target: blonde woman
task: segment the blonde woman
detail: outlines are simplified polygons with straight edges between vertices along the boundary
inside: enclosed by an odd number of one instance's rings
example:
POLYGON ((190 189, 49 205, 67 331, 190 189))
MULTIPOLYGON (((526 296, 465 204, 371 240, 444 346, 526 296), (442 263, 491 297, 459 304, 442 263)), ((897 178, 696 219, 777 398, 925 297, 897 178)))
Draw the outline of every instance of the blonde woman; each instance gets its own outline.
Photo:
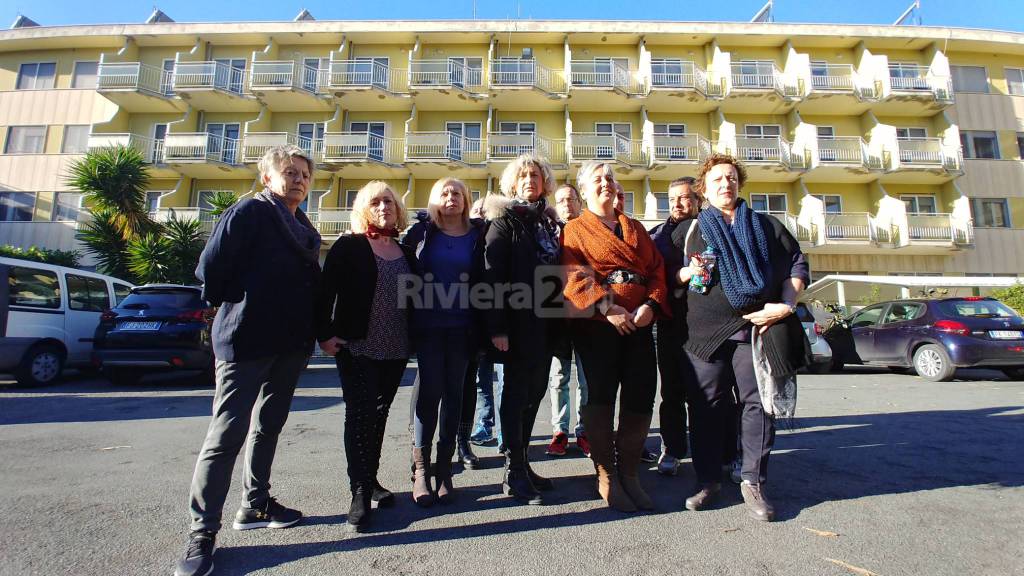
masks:
POLYGON ((463 389, 468 367, 477 351, 473 312, 469 304, 469 289, 482 267, 483 237, 483 222, 471 223, 469 216, 472 203, 468 188, 462 181, 454 178, 442 178, 433 184, 428 201, 428 215, 413 226, 403 240, 403 245, 415 253, 425 280, 421 302, 414 314, 413 325, 419 371, 419 383, 414 402, 413 487, 412 498, 420 506, 429 506, 435 501, 430 481, 430 458, 432 439, 437 428, 437 446, 435 471, 436 499, 443 504, 453 500, 452 465, 461 418, 463 389))
POLYGON ((492 218, 486 237, 484 278, 503 297, 486 313, 487 329, 493 347, 504 362, 505 381, 501 394, 499 416, 507 458, 503 486, 505 492, 523 502, 536 505, 544 503, 539 490, 551 490, 552 482, 533 473, 529 466, 527 450, 540 403, 545 393, 552 355, 549 339, 550 321, 545 314, 538 315, 539 299, 534 295, 533 306, 523 306, 509 288, 516 286, 534 286, 540 267, 559 263, 559 228, 555 211, 548 206, 546 199, 555 189, 555 180, 547 160, 535 155, 526 154, 518 157, 506 167, 501 179, 501 188, 506 201, 489 207, 488 211, 492 218))
POLYGON ((408 306, 398 301, 403 276, 418 273, 414 254, 395 240, 406 224, 406 211, 399 196, 384 182, 372 181, 357 193, 352 212, 352 234, 341 236, 327 255, 316 309, 317 339, 323 352, 335 356, 345 400, 344 441, 352 498, 347 520, 352 530, 361 531, 369 525, 372 499, 382 506, 393 505, 394 495, 378 483, 377 476, 385 427, 389 410, 411 353, 408 306))

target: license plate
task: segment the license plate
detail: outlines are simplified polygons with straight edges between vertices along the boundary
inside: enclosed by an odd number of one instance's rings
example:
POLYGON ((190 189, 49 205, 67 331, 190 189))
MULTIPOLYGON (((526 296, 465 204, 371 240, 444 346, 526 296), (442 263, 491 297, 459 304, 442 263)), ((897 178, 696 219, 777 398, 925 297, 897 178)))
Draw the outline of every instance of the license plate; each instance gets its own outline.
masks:
POLYGON ((1017 330, 994 330, 989 332, 989 336, 994 339, 1020 339, 1024 338, 1024 332, 1017 330))
POLYGON ((151 321, 147 322, 139 321, 130 321, 121 323, 118 327, 119 331, 152 331, 159 330, 161 322, 157 321, 151 321))

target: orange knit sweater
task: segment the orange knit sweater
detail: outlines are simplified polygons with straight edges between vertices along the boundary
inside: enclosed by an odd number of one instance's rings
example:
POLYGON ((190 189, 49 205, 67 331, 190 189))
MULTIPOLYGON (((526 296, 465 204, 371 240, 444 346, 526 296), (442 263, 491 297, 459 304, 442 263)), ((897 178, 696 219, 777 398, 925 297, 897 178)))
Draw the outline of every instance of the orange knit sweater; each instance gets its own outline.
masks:
POLYGON ((642 224, 616 210, 618 222, 623 232, 622 241, 592 211, 584 210, 581 216, 567 223, 562 237, 562 260, 567 275, 564 293, 567 304, 578 314, 589 309, 594 309, 593 319, 604 319, 593 307, 611 293, 614 303, 632 312, 649 299, 658 303, 660 309, 654 312, 667 316, 671 314, 667 301, 667 292, 662 257, 642 224), (619 269, 641 274, 647 278, 647 284, 604 284, 606 276, 619 269))

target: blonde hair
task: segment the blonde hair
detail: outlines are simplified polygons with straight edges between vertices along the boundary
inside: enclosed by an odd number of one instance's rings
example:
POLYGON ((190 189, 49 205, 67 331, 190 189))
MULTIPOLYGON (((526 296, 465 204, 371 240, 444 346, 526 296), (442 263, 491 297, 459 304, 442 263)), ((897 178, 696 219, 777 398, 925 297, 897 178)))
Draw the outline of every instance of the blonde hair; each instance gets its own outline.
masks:
POLYGON ((308 152, 297 146, 292 144, 285 144, 270 147, 261 158, 258 163, 258 169, 261 177, 268 176, 273 171, 279 172, 283 170, 293 157, 298 157, 303 159, 307 162, 310 174, 311 181, 315 170, 315 162, 310 156, 308 152))
POLYGON ((513 199, 516 195, 516 185, 519 178, 528 171, 531 165, 535 166, 540 170, 543 179, 544 197, 548 196, 555 190, 556 182, 553 172, 547 160, 543 157, 533 153, 524 153, 515 158, 503 171, 500 181, 500 190, 506 196, 513 199))
POLYGON ((451 186, 458 189, 463 199, 463 208, 461 216, 464 224, 469 221, 472 204, 472 200, 468 188, 464 182, 454 177, 447 177, 437 180, 432 186, 426 207, 432 221, 436 223, 441 219, 440 210, 443 206, 443 202, 441 196, 446 187, 451 186))
POLYGON ((395 204, 396 214, 396 229, 401 231, 406 228, 408 220, 407 212, 400 196, 385 182, 378 180, 374 180, 363 186, 358 192, 352 206, 351 223, 351 229, 353 233, 363 233, 367 231, 371 220, 370 209, 371 200, 379 194, 385 192, 390 193, 395 204))

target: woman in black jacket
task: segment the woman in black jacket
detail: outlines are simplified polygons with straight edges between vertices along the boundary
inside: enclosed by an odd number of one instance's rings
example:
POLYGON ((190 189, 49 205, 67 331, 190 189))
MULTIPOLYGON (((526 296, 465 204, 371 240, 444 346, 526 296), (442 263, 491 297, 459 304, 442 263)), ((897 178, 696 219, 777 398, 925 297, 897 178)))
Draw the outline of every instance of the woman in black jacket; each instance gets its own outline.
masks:
POLYGON ((409 305, 399 301, 410 276, 417 273, 417 262, 412 250, 396 242, 399 231, 406 226, 406 212, 399 196, 384 182, 372 181, 357 193, 352 212, 352 235, 342 235, 327 254, 316 310, 317 339, 323 352, 335 356, 345 400, 344 442, 352 497, 347 523, 358 532, 369 524, 372 499, 382 506, 393 505, 394 495, 378 483, 377 474, 388 413, 411 353, 409 330, 409 305))
POLYGON ((809 279, 809 270, 799 245, 779 220, 753 211, 738 194, 747 177, 741 164, 732 156, 712 154, 700 168, 695 189, 709 204, 691 225, 677 227, 672 236, 673 242, 687 257, 698 256, 678 272, 677 282, 688 285, 686 320, 688 331, 685 349, 690 362, 682 364, 691 410, 692 456, 699 484, 697 493, 686 499, 685 505, 688 510, 700 510, 711 506, 719 491, 723 439, 728 438, 733 419, 733 391, 741 404, 740 429, 743 459, 741 493, 754 519, 771 522, 775 514, 764 488, 775 432, 774 417, 764 409, 754 365, 752 345, 755 334, 774 377, 794 373, 806 360, 808 348, 800 323, 793 314, 799 296, 809 279))
MULTIPOLYGON (((540 403, 546 391, 552 355, 548 340, 549 320, 541 310, 544 296, 533 289, 542 284, 543 266, 558 266, 560 246, 556 212, 547 205, 545 198, 553 192, 555 180, 547 160, 531 154, 523 154, 506 167, 501 179, 501 190, 508 199, 507 204, 488 208, 492 220, 486 235, 484 279, 495 290, 496 302, 486 314, 487 330, 494 348, 504 362, 505 379, 499 413, 506 455, 503 490, 517 499, 532 504, 542 504, 540 491, 553 488, 551 480, 536 475, 529 467, 527 450, 540 403), (523 290, 528 292, 524 306, 523 290)), ((561 285, 552 285, 555 293, 560 292, 561 285)))

